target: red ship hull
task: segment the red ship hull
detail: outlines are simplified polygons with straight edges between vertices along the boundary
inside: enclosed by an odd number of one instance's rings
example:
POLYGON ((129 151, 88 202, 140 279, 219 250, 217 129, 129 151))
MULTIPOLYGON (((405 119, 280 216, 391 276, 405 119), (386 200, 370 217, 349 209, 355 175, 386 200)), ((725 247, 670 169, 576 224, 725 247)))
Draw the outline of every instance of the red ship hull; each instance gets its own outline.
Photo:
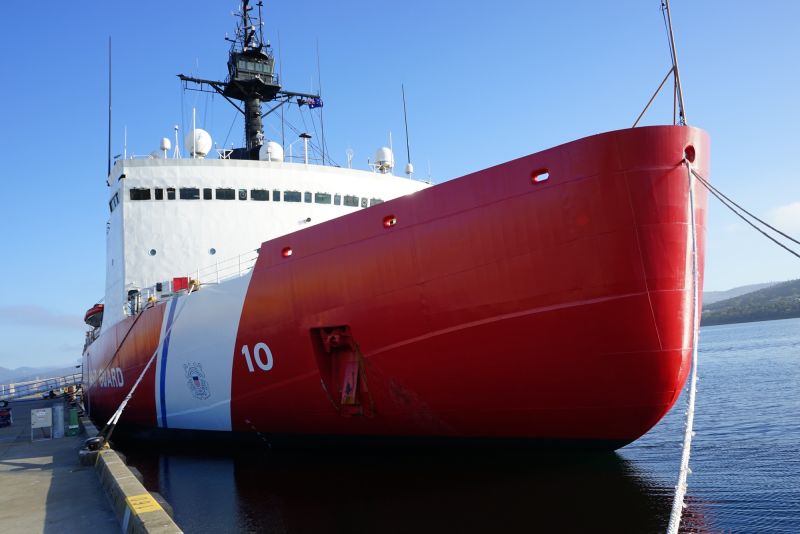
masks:
MULTIPOLYGON (((102 421, 112 414, 155 351, 159 354, 123 415, 121 425, 295 435, 440 437, 598 443, 614 448, 639 438, 664 416, 677 399, 690 368, 692 349, 692 276, 689 180, 683 159, 687 147, 693 147, 694 168, 709 176, 709 139, 703 131, 691 127, 661 126, 616 131, 582 139, 450 181, 410 195, 264 243, 235 318, 212 308, 198 329, 208 332, 219 321, 238 321, 230 354, 218 355, 230 362, 229 393, 221 426, 203 424, 204 408, 171 408, 170 388, 183 388, 199 399, 214 389, 214 375, 169 376, 165 346, 170 343, 170 323, 190 320, 174 316, 175 302, 159 304, 104 331, 84 354, 91 416, 102 421)), ((706 209, 706 191, 695 184, 695 213, 701 285, 706 209)), ((199 300, 203 287, 197 293, 176 300, 199 300)), ((195 354, 207 349, 198 341, 195 354)))

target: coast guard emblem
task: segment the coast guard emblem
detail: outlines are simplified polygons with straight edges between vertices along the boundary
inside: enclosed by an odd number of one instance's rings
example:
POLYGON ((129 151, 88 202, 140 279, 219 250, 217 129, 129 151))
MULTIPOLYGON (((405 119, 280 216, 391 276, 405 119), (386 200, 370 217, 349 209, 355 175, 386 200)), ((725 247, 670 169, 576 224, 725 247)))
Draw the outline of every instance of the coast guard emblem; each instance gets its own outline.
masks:
POLYGON ((188 387, 194 397, 200 400, 204 400, 210 397, 209 385, 201 364, 197 362, 184 363, 184 368, 188 387))

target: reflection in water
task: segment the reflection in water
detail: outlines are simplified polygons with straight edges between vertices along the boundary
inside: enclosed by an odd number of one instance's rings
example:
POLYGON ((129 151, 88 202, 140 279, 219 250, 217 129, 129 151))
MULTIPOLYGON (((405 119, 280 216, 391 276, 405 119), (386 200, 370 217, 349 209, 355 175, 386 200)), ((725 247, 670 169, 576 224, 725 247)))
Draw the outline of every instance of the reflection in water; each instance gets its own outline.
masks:
MULTIPOLYGON (((187 532, 215 531, 326 532, 554 531, 663 532, 671 507, 672 488, 660 485, 637 468, 636 464, 613 453, 560 455, 552 452, 529 450, 390 453, 316 452, 273 452, 263 448, 197 455, 179 449, 157 455, 136 454, 136 447, 127 448, 128 460, 143 472, 147 489, 160 491, 174 508, 177 523, 187 532)), ((698 515, 691 502, 688 516, 698 515)))

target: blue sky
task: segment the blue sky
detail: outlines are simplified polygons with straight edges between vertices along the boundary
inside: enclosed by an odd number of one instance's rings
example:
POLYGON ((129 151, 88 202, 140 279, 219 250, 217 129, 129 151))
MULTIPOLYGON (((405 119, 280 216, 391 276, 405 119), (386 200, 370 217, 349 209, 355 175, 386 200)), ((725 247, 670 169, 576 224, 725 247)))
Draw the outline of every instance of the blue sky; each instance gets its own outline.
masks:
MULTIPOLYGON (((404 163, 401 83, 405 83, 413 159, 419 177, 431 176, 439 182, 591 134, 630 126, 670 66, 666 38, 658 0, 533 2, 497 0, 493 2, 308 2, 266 1, 266 30, 282 61, 282 80, 286 90, 317 90, 316 47, 319 42, 326 140, 334 160, 344 164, 346 148, 354 149, 354 166, 362 167, 392 131, 398 160, 404 163)), ((198 109, 199 122, 220 143, 241 140, 241 121, 227 102, 192 93, 182 95, 176 73, 224 79, 227 47, 222 37, 233 29, 234 0, 44 3, 32 12, 29 1, 6 0, 0 20, 0 66, 4 82, 0 87, 0 179, 5 192, 0 197, 3 258, 0 274, 0 367, 70 363, 81 356, 84 311, 104 295, 104 226, 107 219, 106 156, 107 114, 107 38, 113 38, 113 154, 122 152, 123 128, 128 127, 128 153, 149 154, 176 124, 190 125, 192 105, 198 109)), ((756 3, 673 0, 672 8, 689 123, 708 130, 712 138, 712 179, 723 191, 794 235, 800 234, 800 134, 799 3, 787 0, 756 3)), ((706 280, 707 291, 751 283, 800 278, 800 262, 760 237, 710 198, 706 280)), ((649 111, 643 124, 671 123, 672 103, 667 92, 649 111)))

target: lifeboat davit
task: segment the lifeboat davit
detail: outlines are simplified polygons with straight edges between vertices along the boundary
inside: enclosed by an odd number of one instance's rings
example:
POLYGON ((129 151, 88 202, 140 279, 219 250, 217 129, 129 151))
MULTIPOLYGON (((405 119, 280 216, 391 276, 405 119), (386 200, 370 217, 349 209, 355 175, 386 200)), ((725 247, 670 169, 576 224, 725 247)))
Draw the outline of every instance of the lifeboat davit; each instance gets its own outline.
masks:
POLYGON ((100 327, 103 317, 104 305, 99 303, 96 304, 86 312, 84 319, 85 323, 94 328, 100 327))

